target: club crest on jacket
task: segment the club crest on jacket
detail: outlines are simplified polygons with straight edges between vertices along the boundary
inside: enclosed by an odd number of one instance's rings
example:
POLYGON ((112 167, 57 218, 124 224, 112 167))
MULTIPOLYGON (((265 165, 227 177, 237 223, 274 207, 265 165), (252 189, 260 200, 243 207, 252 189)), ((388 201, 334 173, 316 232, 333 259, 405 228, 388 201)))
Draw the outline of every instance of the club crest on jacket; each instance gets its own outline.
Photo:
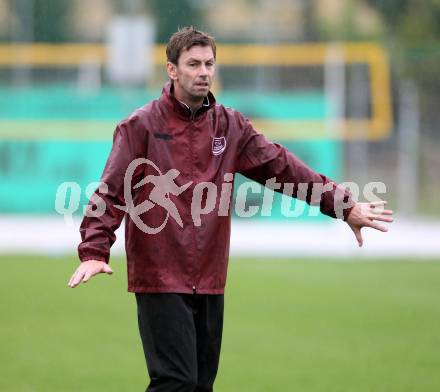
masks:
POLYGON ((226 146, 226 138, 224 137, 214 137, 212 143, 212 153, 215 155, 220 155, 225 150, 226 146))

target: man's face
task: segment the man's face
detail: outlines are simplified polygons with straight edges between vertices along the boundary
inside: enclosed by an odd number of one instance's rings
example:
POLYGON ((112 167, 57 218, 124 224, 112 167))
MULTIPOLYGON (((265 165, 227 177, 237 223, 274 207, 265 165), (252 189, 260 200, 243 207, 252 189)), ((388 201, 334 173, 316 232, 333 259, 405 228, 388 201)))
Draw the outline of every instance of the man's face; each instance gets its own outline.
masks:
POLYGON ((182 100, 197 101, 207 96, 213 81, 215 70, 215 61, 213 52, 211 46, 204 46, 196 45, 187 50, 182 51, 178 60, 178 64, 176 65, 169 63, 167 65, 168 74, 174 82, 176 96, 182 100))

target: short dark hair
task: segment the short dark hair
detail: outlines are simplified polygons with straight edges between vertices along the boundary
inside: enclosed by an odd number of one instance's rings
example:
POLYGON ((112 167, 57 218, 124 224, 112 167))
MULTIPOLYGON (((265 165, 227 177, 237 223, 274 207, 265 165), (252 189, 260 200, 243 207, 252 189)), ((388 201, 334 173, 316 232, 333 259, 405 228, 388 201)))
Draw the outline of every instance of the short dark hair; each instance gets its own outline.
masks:
POLYGON ((195 29, 193 26, 181 28, 171 36, 167 45, 166 50, 167 60, 172 63, 177 65, 181 52, 185 50, 188 50, 192 47, 197 45, 204 46, 211 46, 215 59, 216 57, 216 48, 215 39, 207 34, 201 31, 195 29))

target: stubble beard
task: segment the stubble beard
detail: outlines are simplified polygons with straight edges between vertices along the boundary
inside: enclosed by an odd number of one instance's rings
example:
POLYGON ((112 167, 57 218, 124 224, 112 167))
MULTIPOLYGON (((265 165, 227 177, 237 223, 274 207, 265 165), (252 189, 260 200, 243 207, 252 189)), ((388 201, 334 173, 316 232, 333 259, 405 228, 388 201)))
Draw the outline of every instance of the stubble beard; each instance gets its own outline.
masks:
POLYGON ((207 89, 204 91, 196 91, 198 90, 196 86, 195 86, 190 90, 192 91, 187 91, 188 96, 194 100, 198 100, 206 98, 208 96, 210 89, 210 85, 208 85, 207 89))

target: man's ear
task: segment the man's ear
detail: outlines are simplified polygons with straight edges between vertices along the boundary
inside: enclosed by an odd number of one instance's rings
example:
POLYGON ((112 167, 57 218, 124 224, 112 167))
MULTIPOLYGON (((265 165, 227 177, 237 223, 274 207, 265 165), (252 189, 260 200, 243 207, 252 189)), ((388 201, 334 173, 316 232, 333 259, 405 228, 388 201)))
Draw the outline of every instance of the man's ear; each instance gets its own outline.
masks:
POLYGON ((171 62, 169 60, 166 65, 166 67, 167 73, 170 79, 174 81, 175 80, 177 80, 177 66, 171 62))

